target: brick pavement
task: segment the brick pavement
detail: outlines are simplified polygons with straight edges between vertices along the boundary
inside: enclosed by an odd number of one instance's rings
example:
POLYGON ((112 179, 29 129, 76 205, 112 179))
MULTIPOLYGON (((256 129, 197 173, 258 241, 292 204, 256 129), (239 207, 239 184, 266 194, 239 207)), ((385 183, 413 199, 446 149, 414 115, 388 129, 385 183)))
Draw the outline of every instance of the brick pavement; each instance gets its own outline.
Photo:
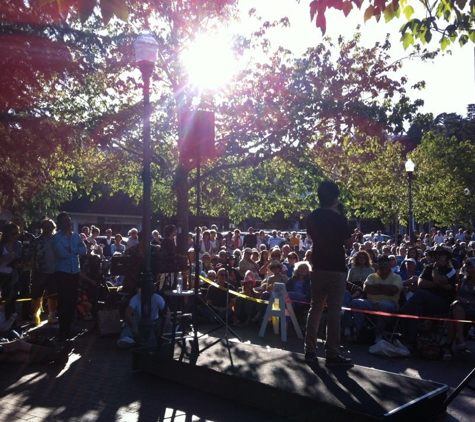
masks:
MULTIPOLYGON (((244 406, 172 383, 166 382, 152 375, 131 371, 131 352, 115 348, 116 337, 99 337, 89 330, 92 324, 82 326, 86 331, 74 340, 75 348, 64 368, 58 365, 32 365, 0 364, 0 420, 5 422, 16 421, 135 421, 241 421, 245 419, 252 421, 271 421, 282 422, 286 419, 244 406)), ((453 362, 425 361, 417 358, 401 359, 391 359, 372 356, 367 353, 367 345, 350 345, 351 353, 356 364, 441 382, 453 388, 475 367, 475 355, 470 353, 459 356, 453 362)), ((302 341, 290 333, 288 343, 282 343, 279 336, 268 330, 263 338, 257 336, 258 327, 237 328, 243 340, 259 345, 300 352, 302 348, 302 341)), ((475 393, 466 388, 455 400, 449 408, 449 414, 439 420, 468 422, 472 417, 475 400, 475 393)), ((53 335, 52 329, 43 327, 36 332, 53 335)), ((469 345, 471 352, 475 352, 475 345, 472 341, 469 345)), ((224 336, 222 329, 212 334, 224 336)))

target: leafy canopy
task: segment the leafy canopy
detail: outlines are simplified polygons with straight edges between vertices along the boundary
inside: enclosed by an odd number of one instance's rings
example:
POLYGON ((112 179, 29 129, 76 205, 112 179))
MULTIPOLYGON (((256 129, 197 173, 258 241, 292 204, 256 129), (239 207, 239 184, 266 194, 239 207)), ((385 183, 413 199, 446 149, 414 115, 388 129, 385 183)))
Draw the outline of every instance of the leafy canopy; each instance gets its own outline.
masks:
POLYGON ((364 22, 374 17, 378 22, 383 18, 387 23, 395 18, 405 18, 407 22, 402 25, 400 29, 402 45, 406 48, 418 41, 424 44, 429 43, 435 34, 439 35, 440 48, 444 50, 452 43, 458 42, 462 47, 469 41, 475 42, 474 12, 475 0, 436 0, 432 2, 425 0, 368 0, 364 2, 360 0, 313 0, 310 4, 310 12, 311 20, 315 20, 317 27, 325 33, 327 26, 325 14, 328 9, 333 8, 343 12, 346 17, 355 8, 361 10, 364 4, 364 22))

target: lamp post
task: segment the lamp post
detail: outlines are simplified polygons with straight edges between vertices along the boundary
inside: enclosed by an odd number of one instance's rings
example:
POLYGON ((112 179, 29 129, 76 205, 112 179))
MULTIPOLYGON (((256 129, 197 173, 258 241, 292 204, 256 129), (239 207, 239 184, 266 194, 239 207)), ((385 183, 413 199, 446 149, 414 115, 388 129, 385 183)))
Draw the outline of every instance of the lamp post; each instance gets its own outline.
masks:
POLYGON ((465 209, 466 215, 466 230, 470 230, 471 229, 470 218, 469 199, 469 195, 471 194, 471 192, 469 188, 465 188, 464 191, 466 199, 465 209))
POLYGON ((141 317, 139 323, 139 336, 138 343, 142 346, 152 346, 156 345, 151 312, 151 299, 153 292, 153 281, 151 271, 151 244, 149 239, 151 231, 151 171, 150 173, 151 159, 150 120, 151 111, 150 98, 150 80, 155 63, 158 50, 158 43, 146 28, 141 35, 139 35, 134 44, 136 62, 142 74, 143 84, 144 109, 143 122, 143 211, 142 234, 144 244, 143 249, 145 259, 141 276, 141 317))
POLYGON ((407 173, 408 177, 408 189, 409 211, 409 238, 412 243, 413 240, 413 215, 412 192, 412 180, 413 174, 415 167, 415 165, 412 159, 408 159, 405 164, 405 169, 407 173))

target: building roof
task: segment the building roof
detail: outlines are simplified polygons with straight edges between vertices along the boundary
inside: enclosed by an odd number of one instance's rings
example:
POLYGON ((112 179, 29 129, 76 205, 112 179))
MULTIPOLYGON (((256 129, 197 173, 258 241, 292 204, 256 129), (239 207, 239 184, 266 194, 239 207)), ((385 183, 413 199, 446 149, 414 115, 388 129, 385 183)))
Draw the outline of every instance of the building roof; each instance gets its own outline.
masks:
POLYGON ((88 196, 73 199, 72 201, 63 204, 60 208, 63 211, 79 213, 104 214, 133 215, 142 215, 142 201, 137 205, 128 195, 122 192, 118 192, 111 196, 105 195, 93 200, 88 196))

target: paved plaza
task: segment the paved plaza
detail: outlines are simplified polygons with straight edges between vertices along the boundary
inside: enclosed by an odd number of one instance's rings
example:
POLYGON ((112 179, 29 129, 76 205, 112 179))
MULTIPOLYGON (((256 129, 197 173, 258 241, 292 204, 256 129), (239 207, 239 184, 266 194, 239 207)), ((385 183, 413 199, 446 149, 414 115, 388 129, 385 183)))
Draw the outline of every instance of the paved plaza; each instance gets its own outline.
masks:
MULTIPOLYGON (((287 421, 283 417, 246 406, 167 381, 146 373, 133 371, 131 351, 116 348, 117 336, 101 337, 96 334, 92 323, 83 323, 75 328, 83 331, 74 339, 74 349, 66 365, 35 365, 1 364, 0 391, 0 420, 5 422, 14 421, 220 421, 287 421)), ((475 366, 475 341, 469 344, 470 352, 457 355, 452 362, 428 361, 416 357, 404 358, 383 358, 370 355, 365 345, 348 345, 355 365, 373 368, 446 384, 453 390, 475 366)), ((266 353, 271 353, 274 348, 297 352, 302 352, 302 341, 291 331, 287 342, 282 342, 279 335, 274 334, 270 323, 264 337, 258 337, 258 326, 235 329, 244 342, 267 348, 266 353)), ((438 419, 442 421, 472 421, 475 402, 475 392, 466 387, 451 404, 446 415, 438 419)), ((39 336, 54 336, 56 330, 44 323, 41 327, 32 332, 39 336)), ((225 338, 227 332, 222 329, 212 332, 213 336, 225 338)), ((233 336, 228 332, 228 339, 233 342, 233 336)), ((324 356, 321 347, 318 356, 324 356)))

